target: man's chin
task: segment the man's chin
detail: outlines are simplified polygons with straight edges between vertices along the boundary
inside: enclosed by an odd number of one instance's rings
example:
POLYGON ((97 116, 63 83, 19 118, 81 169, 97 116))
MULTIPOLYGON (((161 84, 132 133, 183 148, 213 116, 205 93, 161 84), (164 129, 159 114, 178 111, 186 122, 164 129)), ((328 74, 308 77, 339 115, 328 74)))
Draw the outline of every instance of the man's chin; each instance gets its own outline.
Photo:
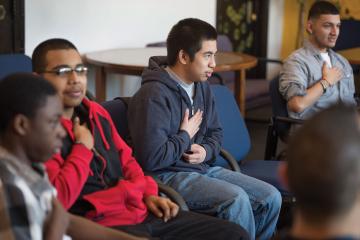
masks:
POLYGON ((72 108, 76 107, 80 105, 82 101, 82 97, 81 99, 72 99, 64 102, 64 107, 67 108, 72 108))
POLYGON ((336 41, 334 42, 329 42, 327 48, 331 48, 335 47, 336 43, 336 41))

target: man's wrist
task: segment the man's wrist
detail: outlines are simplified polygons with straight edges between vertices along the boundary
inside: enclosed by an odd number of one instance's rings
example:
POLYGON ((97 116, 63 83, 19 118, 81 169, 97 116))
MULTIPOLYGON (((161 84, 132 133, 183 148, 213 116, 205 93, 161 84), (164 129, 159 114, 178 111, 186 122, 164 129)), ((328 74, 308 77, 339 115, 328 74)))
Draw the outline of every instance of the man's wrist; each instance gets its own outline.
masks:
POLYGON ((74 143, 74 144, 78 144, 83 146, 90 150, 92 150, 88 148, 85 143, 84 143, 80 141, 76 140, 74 143))
POLYGON ((323 93, 326 93, 327 89, 331 86, 327 80, 325 79, 321 79, 320 82, 321 85, 323 90, 323 93))

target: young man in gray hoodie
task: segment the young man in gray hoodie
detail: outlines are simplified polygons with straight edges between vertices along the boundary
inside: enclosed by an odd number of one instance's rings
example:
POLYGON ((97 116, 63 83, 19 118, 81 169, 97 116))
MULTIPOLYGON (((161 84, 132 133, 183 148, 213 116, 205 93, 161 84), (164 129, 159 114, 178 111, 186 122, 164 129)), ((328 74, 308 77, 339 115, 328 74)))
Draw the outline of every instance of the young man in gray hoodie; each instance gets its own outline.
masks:
POLYGON ((167 57, 152 57, 149 61, 149 67, 144 70, 141 89, 134 95, 129 105, 129 128, 136 158, 145 171, 151 172, 159 177, 165 183, 176 189, 185 199, 191 210, 215 216, 235 222, 245 228, 249 233, 252 239, 269 239, 273 234, 277 221, 281 204, 281 197, 278 191, 272 186, 254 178, 219 167, 211 167, 220 150, 222 138, 222 131, 215 108, 214 97, 206 80, 211 76, 216 65, 215 61, 217 32, 211 25, 198 19, 190 19, 180 20, 171 30, 167 39, 167 57))

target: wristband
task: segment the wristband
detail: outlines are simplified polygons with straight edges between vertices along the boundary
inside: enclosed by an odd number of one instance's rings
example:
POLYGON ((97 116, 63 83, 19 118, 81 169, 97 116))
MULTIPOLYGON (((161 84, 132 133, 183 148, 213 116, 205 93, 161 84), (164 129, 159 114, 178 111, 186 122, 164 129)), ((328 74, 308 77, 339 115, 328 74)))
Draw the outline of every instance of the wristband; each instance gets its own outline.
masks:
POLYGON ((329 84, 327 80, 323 79, 319 81, 321 82, 320 83, 323 89, 323 94, 326 93, 327 89, 329 86, 329 84))

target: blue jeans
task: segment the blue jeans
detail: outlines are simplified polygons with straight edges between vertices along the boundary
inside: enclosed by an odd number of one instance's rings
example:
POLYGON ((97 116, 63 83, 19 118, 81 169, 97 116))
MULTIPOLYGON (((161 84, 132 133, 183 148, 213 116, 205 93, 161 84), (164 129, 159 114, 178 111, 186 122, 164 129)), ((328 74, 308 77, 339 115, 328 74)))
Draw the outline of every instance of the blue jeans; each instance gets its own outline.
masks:
POLYGON ((273 186, 262 181, 237 172, 232 171, 221 167, 210 167, 206 174, 202 174, 195 172, 171 172, 163 173, 158 176, 161 181, 177 190, 184 198, 191 210, 225 219, 238 224, 247 230, 252 239, 270 239, 274 232, 280 211, 281 205, 281 196, 278 190, 273 186))

